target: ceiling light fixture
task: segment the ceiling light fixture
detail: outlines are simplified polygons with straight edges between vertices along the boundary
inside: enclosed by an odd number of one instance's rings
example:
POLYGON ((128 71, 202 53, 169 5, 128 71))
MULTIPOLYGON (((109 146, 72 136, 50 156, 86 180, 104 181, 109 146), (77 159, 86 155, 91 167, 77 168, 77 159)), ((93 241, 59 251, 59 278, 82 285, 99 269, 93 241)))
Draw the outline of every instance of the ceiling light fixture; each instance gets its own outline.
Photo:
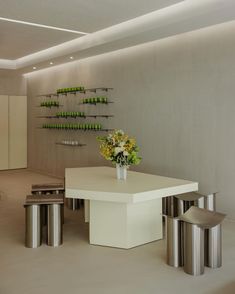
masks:
POLYGON ((33 70, 36 70, 37 68, 38 67, 33 67, 33 70))
POLYGON ((72 56, 68 57, 72 60, 75 58, 72 56))
POLYGON ((18 20, 12 19, 1 17, 0 16, 0 20, 10 22, 22 24, 38 27, 49 29, 57 30, 67 32, 78 34, 84 35, 89 34, 84 32, 73 30, 67 29, 58 27, 45 25, 36 23, 29 22, 18 20))
POLYGON ((53 62, 50 62, 50 65, 53 65, 53 62))

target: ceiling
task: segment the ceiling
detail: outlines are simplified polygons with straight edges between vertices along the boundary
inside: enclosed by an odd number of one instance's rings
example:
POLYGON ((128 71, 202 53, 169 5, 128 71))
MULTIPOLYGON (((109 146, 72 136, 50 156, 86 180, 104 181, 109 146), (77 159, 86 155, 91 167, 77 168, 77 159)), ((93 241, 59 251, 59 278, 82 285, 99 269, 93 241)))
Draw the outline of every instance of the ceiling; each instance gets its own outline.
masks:
POLYGON ((59 44, 79 37, 77 34, 54 30, 41 28, 22 24, 8 22, 0 20, 0 38, 1 42, 0 51, 0 59, 16 59, 35 52, 54 46, 59 44))
POLYGON ((35 27, 23 24, 0 21, 0 68, 11 69, 21 69, 25 72, 32 71, 32 66, 37 66, 37 69, 48 67, 51 60, 55 64, 66 63, 72 54, 75 60, 136 45, 194 30, 201 28, 235 20, 235 0, 146 0, 69 0, 65 1, 59 0, 43 0, 39 1, 31 0, 0 0, 0 17, 13 19, 85 32, 85 36, 67 32, 35 27))
POLYGON ((139 16, 182 1, 183 0, 102 0, 39 0, 0 0, 0 16, 7 18, 11 18, 21 20, 70 29, 82 31, 90 33, 103 29, 139 16))

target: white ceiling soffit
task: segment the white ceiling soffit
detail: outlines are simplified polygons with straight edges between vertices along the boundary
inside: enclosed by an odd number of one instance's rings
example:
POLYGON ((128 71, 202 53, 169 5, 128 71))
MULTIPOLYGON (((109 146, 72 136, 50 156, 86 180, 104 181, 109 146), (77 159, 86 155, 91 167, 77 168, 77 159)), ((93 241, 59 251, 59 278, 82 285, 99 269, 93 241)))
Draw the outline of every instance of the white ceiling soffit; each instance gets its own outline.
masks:
POLYGON ((0 59, 0 69, 16 69, 16 61, 4 59, 0 59))
MULTIPOLYGON (((186 32, 221 23, 230 21, 235 19, 235 0, 188 0, 139 17, 108 28, 56 46, 18 59, 16 61, 16 68, 25 68, 33 65, 42 63, 48 60, 62 60, 62 56, 67 56, 75 53, 77 58, 82 58, 99 54, 159 39, 186 32)), ((65 60, 60 62, 65 62, 65 60)))
POLYGON ((0 0, 0 16, 13 19, 43 24, 91 33, 117 24, 145 14, 174 4, 183 0, 102 0, 39 0, 0 0))
POLYGON ((0 36, 1 40, 0 53, 0 58, 5 59, 14 60, 27 55, 40 51, 59 44, 75 39, 79 37, 79 35, 75 33, 70 33, 62 31, 51 29, 47 29, 39 27, 31 26, 25 24, 21 24, 0 20, 0 36))

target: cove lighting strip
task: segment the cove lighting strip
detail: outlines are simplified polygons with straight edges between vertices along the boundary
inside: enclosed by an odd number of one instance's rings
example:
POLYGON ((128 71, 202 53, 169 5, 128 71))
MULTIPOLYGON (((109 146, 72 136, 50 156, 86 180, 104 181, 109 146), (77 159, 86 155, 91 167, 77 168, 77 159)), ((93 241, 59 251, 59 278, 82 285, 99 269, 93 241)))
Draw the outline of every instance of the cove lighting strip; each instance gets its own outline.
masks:
POLYGON ((56 30, 61 31, 73 33, 78 34, 85 35, 89 34, 84 32, 73 30, 51 26, 35 23, 29 22, 18 20, 6 18, 0 17, 0 20, 9 22, 22 24, 32 26, 43 28, 56 30))

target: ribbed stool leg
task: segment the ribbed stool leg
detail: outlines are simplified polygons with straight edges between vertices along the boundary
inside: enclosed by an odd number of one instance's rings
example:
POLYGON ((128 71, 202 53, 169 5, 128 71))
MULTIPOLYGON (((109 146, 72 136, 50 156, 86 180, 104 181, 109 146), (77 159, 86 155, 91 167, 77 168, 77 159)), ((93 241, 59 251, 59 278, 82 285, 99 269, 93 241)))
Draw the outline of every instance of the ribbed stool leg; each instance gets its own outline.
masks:
POLYGON ((212 268, 218 268, 222 266, 222 226, 223 225, 219 224, 216 226, 205 230, 205 265, 212 268))
POLYGON ((63 240, 62 239, 62 230, 61 209, 61 204, 51 204, 49 205, 48 206, 48 215, 47 234, 47 244, 50 246, 56 247, 62 244, 63 240))
POLYGON ((25 208, 25 246, 29 248, 35 248, 39 247, 42 243, 42 233, 41 218, 41 214, 40 205, 26 205, 25 208))
POLYGON ((184 222, 183 224, 184 244, 184 271, 189 274, 197 276, 198 275, 200 275, 204 273, 204 229, 201 228, 196 225, 184 222))

